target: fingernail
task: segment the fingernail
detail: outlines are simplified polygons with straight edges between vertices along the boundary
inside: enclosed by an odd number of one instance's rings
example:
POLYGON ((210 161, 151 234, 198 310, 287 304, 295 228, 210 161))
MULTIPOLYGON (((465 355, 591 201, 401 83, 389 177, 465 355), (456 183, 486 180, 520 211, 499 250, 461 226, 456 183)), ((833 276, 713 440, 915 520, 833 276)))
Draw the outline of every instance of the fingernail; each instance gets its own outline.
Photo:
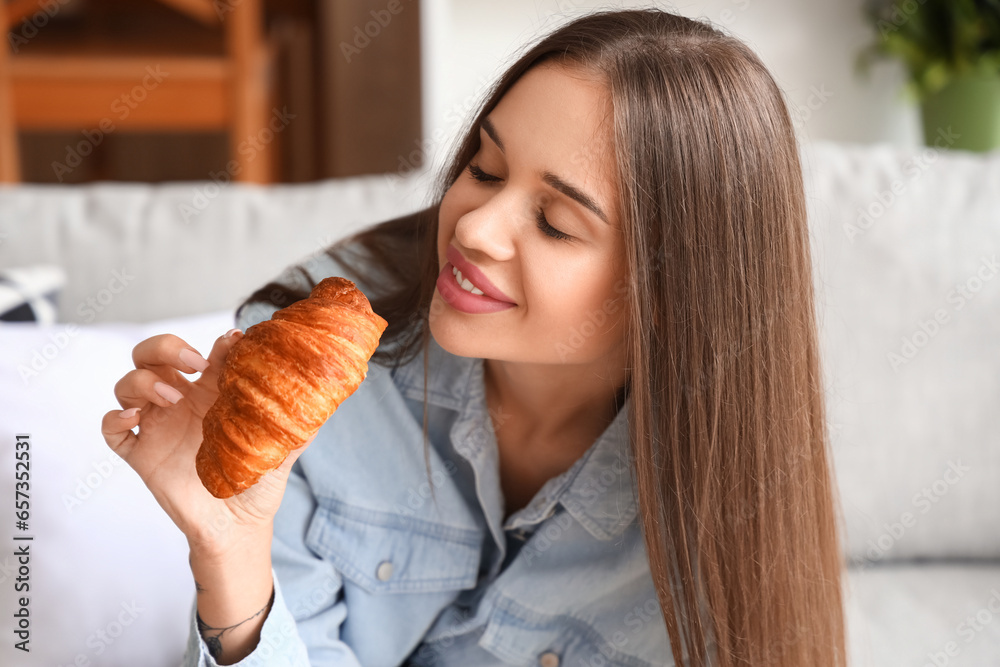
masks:
POLYGON ((224 338, 228 338, 232 336, 233 334, 238 333, 242 333, 241 329, 238 328, 234 328, 230 330, 225 334, 224 333, 224 338))
POLYGON ((154 389, 158 395, 175 404, 184 396, 178 390, 163 382, 156 382, 154 385, 154 389))
POLYGON ((208 368, 209 362, 202 357, 199 353, 191 349, 185 348, 180 351, 179 356, 181 361, 199 371, 203 371, 208 368))
POLYGON ((134 417, 140 410, 140 408, 135 407, 133 408, 121 411, 119 415, 120 418, 127 419, 134 417))

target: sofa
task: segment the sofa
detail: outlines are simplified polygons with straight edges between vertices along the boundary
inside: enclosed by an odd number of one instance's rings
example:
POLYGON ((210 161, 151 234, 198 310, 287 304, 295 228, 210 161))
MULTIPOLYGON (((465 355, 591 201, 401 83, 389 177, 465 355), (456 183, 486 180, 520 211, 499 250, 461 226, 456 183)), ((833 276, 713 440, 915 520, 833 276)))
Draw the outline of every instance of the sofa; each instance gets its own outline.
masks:
MULTIPOLYGON (((0 277, 12 270, 47 276, 45 294, 33 294, 40 321, 0 323, 0 498, 7 498, 0 561, 0 665, 178 665, 183 653, 194 591, 185 541, 132 470, 108 449, 100 433, 101 416, 116 406, 113 384, 132 367, 131 350, 138 341, 159 333, 175 333, 206 354, 215 338, 233 326, 236 305, 291 263, 304 262, 338 239, 359 228, 427 206, 433 175, 423 173, 358 176, 306 184, 262 186, 193 181, 153 184, 99 182, 82 186, 23 185, 0 187, 0 277), (30 495, 24 529, 15 523, 16 455, 30 451, 30 495), (30 653, 15 648, 26 622, 30 653), (19 581, 31 586, 26 606, 15 589, 19 581), (27 573, 18 557, 28 543, 27 573)), ((857 666, 1000 665, 1000 278, 1000 153, 974 154, 937 147, 915 148, 816 141, 801 145, 834 473, 843 519, 849 664, 857 666)))

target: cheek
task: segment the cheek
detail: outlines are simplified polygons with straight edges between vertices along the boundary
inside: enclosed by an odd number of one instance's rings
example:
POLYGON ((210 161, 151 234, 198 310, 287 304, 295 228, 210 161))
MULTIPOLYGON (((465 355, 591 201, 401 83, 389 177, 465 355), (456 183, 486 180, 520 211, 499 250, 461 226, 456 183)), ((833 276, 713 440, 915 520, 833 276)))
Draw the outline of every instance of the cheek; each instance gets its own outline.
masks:
POLYGON ((463 182, 463 176, 458 179, 445 193, 439 206, 439 238, 444 237, 446 246, 448 240, 452 237, 459 218, 475 208, 477 204, 474 196, 474 192, 467 183, 463 182))
POLYGON ((621 294, 614 291, 615 282, 607 276, 598 279, 593 271, 589 273, 574 274, 573 279, 550 283, 531 302, 537 307, 526 322, 531 327, 522 337, 540 350, 553 350, 561 361, 579 363, 596 359, 609 353, 620 343, 625 305, 621 294))
POLYGON ((447 248, 450 243, 453 236, 458 216, 458 214, 454 209, 454 204, 455 198, 451 195, 451 190, 448 190, 439 207, 438 220, 437 242, 439 258, 439 266, 442 268, 447 261, 445 254, 447 248))
MULTIPOLYGON (((569 270, 564 265, 562 270, 550 270, 534 272, 530 280, 532 292, 529 296, 529 303, 534 304, 539 312, 544 312, 542 319, 551 323, 555 336, 561 330, 578 326, 592 316, 593 311, 601 310, 606 299, 611 298, 613 294, 608 278, 590 266, 581 266, 569 270)), ((541 265, 556 266, 556 262, 548 261, 541 265)))

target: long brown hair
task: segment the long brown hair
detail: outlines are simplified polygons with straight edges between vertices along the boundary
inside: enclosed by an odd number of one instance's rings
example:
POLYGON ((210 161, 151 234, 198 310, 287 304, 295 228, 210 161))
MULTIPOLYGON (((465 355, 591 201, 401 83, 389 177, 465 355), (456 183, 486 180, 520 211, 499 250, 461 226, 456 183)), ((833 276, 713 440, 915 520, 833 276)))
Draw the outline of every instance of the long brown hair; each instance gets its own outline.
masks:
MULTIPOLYGON (((373 362, 405 363, 423 349, 426 371, 430 304, 439 268, 436 246, 439 202, 479 148, 478 125, 526 70, 546 60, 583 68, 605 81, 613 104, 614 154, 627 272, 626 312, 630 407, 628 417, 641 524, 652 575, 676 664, 733 666, 838 667, 846 664, 841 579, 840 519, 828 445, 803 182, 793 125, 782 93, 760 59, 745 44, 707 24, 655 9, 595 12, 568 22, 526 49, 490 89, 435 184, 434 205, 372 227, 332 245, 326 252, 380 288, 369 296, 374 310, 390 322, 373 362), (356 240, 365 260, 352 262, 342 247, 356 240)), ((243 303, 264 300, 281 307, 306 295, 270 282, 243 303)))

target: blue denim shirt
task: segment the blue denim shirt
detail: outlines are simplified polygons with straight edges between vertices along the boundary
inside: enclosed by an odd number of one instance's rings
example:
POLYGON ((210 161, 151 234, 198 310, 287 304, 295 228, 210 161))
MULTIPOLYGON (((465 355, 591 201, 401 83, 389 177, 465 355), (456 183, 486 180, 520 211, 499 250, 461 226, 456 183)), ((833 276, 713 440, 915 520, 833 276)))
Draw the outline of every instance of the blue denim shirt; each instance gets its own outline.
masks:
MULTIPOLYGON (((294 465, 274 525, 272 572, 275 595, 255 651, 236 664, 243 666, 448 666, 533 665, 575 667, 674 665, 640 530, 629 458, 626 403, 605 431, 567 471, 547 481, 527 505, 505 518, 494 426, 485 401, 482 359, 453 356, 431 340, 427 397, 432 478, 428 482, 423 451, 423 354, 395 369, 370 362, 366 379, 325 424, 294 465)), ((184 667, 216 665, 196 627, 193 602, 184 667)), ((366 293, 364 284, 326 256, 303 265, 315 282, 331 274, 349 277, 366 293)), ((235 324, 242 329, 269 318, 276 308, 257 304, 245 308, 235 324)), ((292 286, 308 287, 292 266, 277 279, 292 286)), ((493 415, 502 430, 504 414, 493 415)))

